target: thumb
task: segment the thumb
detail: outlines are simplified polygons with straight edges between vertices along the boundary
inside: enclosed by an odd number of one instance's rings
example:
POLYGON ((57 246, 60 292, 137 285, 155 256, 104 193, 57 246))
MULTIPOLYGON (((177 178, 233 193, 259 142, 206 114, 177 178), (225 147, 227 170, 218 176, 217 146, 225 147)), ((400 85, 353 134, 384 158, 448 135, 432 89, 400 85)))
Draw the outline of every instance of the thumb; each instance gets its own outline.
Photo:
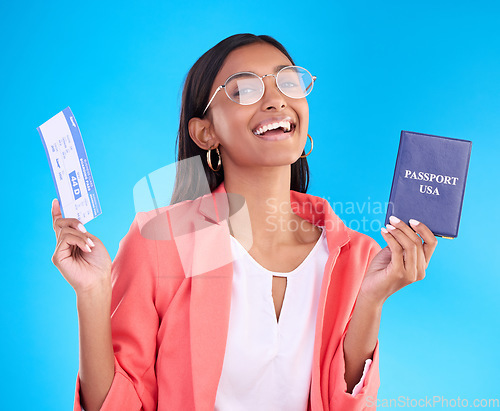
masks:
POLYGON ((58 199, 56 198, 55 197, 52 201, 52 216, 55 217, 61 215, 60 205, 58 199))

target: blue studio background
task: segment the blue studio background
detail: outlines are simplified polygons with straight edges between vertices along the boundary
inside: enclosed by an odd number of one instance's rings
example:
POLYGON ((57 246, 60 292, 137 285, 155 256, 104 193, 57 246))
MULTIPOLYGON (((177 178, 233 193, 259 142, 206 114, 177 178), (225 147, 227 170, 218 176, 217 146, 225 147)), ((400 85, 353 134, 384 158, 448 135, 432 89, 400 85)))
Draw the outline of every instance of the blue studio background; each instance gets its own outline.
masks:
POLYGON ((498 290, 500 286, 498 263, 500 116, 500 33, 497 26, 500 9, 496 1, 423 1, 279 2, 256 2, 246 5, 235 2, 1 2, 0 7, 0 85, 2 208, 3 220, 1 310, 1 409, 69 410, 72 406, 78 363, 78 326, 74 291, 51 262, 55 242, 50 213, 51 201, 56 195, 45 154, 36 127, 70 105, 82 131, 103 214, 85 226, 102 240, 113 258, 134 217, 133 187, 144 175, 175 161, 174 145, 178 123, 181 89, 187 71, 200 55, 228 35, 244 32, 273 35, 287 47, 297 63, 319 77, 309 100, 310 108, 310 133, 314 139, 314 150, 308 158, 312 174, 309 192, 327 198, 347 225, 373 237, 383 248, 386 244, 379 232, 385 216, 401 129, 474 141, 458 239, 440 239, 425 279, 394 294, 384 305, 380 334, 380 399, 441 397, 451 400, 500 398, 498 380, 500 335, 498 290))

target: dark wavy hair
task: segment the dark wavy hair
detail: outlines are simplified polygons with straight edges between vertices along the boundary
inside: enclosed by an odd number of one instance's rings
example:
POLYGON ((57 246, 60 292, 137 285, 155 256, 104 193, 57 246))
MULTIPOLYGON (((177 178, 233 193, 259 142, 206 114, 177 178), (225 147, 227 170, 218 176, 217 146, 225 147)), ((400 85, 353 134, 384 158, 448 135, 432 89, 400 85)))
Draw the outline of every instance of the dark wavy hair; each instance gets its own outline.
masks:
MULTIPOLYGON (((179 127, 176 142, 178 149, 175 182, 171 202, 173 204, 187 200, 191 200, 207 193, 204 181, 208 181, 209 188, 211 192, 224 180, 224 172, 223 165, 216 173, 209 168, 206 158, 206 151, 200 148, 190 137, 188 127, 189 120, 194 117, 202 118, 204 109, 208 103, 210 90, 215 79, 229 53, 240 47, 256 43, 266 43, 272 45, 280 51, 295 65, 293 60, 283 45, 272 37, 265 35, 255 35, 247 33, 231 35, 217 44, 201 56, 192 67, 188 73, 183 88, 179 127), (202 157, 203 173, 196 167, 189 167, 188 162, 181 161, 198 155, 202 157)), ((291 164, 291 179, 290 190, 306 193, 309 182, 309 168, 306 158, 299 158, 295 163, 291 164)))

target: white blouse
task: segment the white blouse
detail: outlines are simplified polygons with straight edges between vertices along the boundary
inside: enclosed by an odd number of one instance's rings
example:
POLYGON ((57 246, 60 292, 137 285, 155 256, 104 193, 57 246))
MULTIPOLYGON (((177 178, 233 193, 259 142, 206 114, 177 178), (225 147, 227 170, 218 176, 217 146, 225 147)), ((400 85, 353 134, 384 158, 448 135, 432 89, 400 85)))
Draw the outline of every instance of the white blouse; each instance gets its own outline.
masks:
MULTIPOLYGON (((283 273, 268 270, 255 261, 240 243, 231 235, 231 247, 233 255, 233 273, 232 294, 228 335, 222 372, 218 387, 215 405, 215 411, 263 410, 273 410, 302 411, 307 410, 311 380, 313 352, 316 318, 320 292, 325 267, 329 252, 324 228, 320 238, 303 262, 291 272, 283 273), (272 296, 272 276, 288 277, 284 298, 278 322, 272 296)), ((353 395, 360 391, 371 360, 367 359, 361 380, 353 390, 353 395)))

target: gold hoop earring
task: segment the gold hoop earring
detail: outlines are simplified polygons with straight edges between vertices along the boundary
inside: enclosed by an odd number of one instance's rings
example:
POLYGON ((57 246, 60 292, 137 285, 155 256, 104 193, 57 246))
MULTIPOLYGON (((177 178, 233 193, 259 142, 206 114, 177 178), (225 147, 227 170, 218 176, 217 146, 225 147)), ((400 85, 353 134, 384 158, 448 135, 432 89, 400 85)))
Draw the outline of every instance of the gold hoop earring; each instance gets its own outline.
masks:
POLYGON ((217 169, 215 169, 212 167, 211 158, 211 151, 213 147, 213 145, 207 152, 207 162, 210 168, 211 169, 215 172, 219 170, 221 166, 221 158, 220 153, 218 148, 217 146, 216 151, 218 155, 218 160, 217 169))
POLYGON ((308 137, 311 141, 311 147, 309 151, 306 155, 300 156, 300 158, 304 158, 306 157, 312 152, 313 148, 313 141, 312 137, 308 134, 307 135, 308 137))

